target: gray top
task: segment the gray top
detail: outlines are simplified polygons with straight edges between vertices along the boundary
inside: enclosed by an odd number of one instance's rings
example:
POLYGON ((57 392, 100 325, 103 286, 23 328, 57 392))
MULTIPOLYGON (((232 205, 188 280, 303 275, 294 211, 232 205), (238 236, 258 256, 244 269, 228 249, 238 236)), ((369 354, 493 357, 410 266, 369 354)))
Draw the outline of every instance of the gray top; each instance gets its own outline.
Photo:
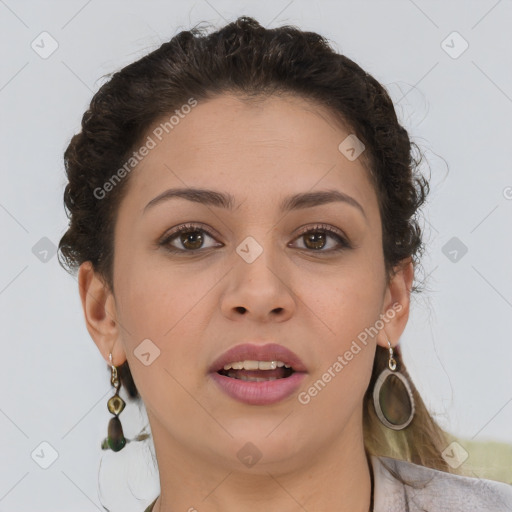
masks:
POLYGON ((487 479, 457 475, 429 468, 408 462, 386 457, 378 457, 372 456, 371 459, 375 482, 374 487, 374 512, 442 512, 446 511, 455 512, 512 512, 512 485, 487 479), (404 484, 394 477, 385 466, 387 466, 405 480, 409 481, 410 485, 404 484))

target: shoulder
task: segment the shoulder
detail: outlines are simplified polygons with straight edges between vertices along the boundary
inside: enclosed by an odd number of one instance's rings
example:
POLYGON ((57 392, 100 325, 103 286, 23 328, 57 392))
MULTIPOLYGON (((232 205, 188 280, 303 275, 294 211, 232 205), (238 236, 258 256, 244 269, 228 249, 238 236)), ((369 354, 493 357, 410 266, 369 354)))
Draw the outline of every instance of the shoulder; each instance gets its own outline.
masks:
POLYGON ((375 480, 374 487, 374 512, 398 512, 402 510, 429 512, 445 511, 456 512, 512 512, 512 485, 487 479, 457 475, 419 465, 406 461, 385 457, 370 456, 375 480), (407 482, 402 484, 397 476, 407 482))

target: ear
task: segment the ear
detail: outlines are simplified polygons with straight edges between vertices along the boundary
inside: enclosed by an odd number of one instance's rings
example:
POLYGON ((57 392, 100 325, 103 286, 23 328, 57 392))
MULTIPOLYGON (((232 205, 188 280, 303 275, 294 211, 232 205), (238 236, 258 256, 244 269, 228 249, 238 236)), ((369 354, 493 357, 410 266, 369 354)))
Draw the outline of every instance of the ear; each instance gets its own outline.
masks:
POLYGON ((119 366, 127 359, 120 338, 120 327, 118 322, 114 295, 102 278, 96 273, 90 261, 86 261, 80 265, 78 273, 79 292, 88 332, 100 351, 106 362, 110 365, 109 353, 112 352, 112 364, 119 366))
POLYGON ((400 337, 405 329, 409 317, 410 305, 410 293, 412 286, 414 275, 414 266, 411 258, 407 258, 394 268, 395 272, 386 288, 384 297, 382 315, 384 326, 379 332, 377 336, 377 344, 388 349, 388 338, 393 348, 397 345, 400 337))

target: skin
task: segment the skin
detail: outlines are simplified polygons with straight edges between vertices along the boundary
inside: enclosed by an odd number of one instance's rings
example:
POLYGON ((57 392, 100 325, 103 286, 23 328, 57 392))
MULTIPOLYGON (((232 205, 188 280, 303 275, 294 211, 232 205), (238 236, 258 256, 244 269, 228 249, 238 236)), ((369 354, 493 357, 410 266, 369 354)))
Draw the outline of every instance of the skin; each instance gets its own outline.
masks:
POLYGON ((370 508, 371 476, 365 453, 362 426, 362 398, 368 385, 377 344, 387 349, 387 338, 395 347, 407 323, 414 265, 407 259, 388 284, 385 277, 380 218, 376 193, 360 158, 350 162, 337 148, 349 133, 325 109, 297 97, 269 97, 257 105, 243 103, 238 97, 226 94, 198 104, 133 170, 115 225, 114 295, 87 261, 79 269, 79 286, 87 328, 106 362, 111 351, 115 366, 127 360, 148 412, 158 461, 161 492, 153 511, 256 512, 269 507, 284 512, 327 510, 366 512, 370 508), (245 341, 281 343, 298 354, 309 370, 299 392, 306 390, 350 347, 353 340, 397 303, 403 306, 367 344, 307 405, 300 404, 296 394, 277 404, 259 407, 238 402, 221 392, 207 374, 210 363, 229 348, 245 341), (170 187, 205 187, 234 195, 237 205, 233 212, 180 199, 164 201, 142 213, 148 202, 170 187), (282 214, 277 210, 280 199, 291 194, 336 188, 360 202, 366 215, 347 203, 332 203, 282 214), (157 243, 170 228, 195 221, 213 230, 213 238, 203 233, 204 245, 183 245, 178 234, 171 245, 189 253, 173 254, 157 243), (338 241, 330 235, 319 249, 297 234, 298 228, 323 223, 339 229, 354 246, 334 253, 338 241), (138 345, 147 337, 160 349, 160 355, 147 367, 133 354, 138 345), (263 253, 250 264, 239 256, 235 249, 249 235, 263 248, 263 253), (241 463, 236 453, 249 441, 263 454, 252 468, 241 463), (194 256, 189 247, 202 247, 194 256))

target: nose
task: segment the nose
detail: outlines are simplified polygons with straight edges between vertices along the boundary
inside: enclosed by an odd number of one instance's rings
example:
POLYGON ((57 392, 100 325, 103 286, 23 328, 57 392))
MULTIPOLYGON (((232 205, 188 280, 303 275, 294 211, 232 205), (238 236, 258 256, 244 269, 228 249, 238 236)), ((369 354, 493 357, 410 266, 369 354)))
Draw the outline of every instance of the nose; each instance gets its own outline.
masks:
POLYGON ((238 247, 238 251, 234 256, 234 265, 230 273, 226 277, 228 281, 227 287, 221 299, 221 309, 224 315, 233 320, 237 320, 243 315, 261 323, 267 323, 271 321, 285 321, 293 315, 296 308, 296 299, 291 281, 291 272, 285 268, 283 261, 270 256, 270 250, 264 250, 255 258, 246 258, 243 250, 247 247, 242 244, 238 247))

